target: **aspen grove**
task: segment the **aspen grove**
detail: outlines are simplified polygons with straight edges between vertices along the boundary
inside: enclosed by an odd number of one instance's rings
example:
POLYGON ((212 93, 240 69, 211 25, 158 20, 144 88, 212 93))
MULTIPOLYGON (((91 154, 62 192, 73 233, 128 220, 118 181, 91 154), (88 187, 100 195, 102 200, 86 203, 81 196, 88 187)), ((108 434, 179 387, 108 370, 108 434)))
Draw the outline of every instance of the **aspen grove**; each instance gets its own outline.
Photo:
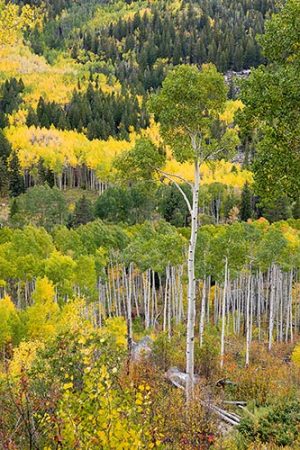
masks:
POLYGON ((0 450, 299 450, 300 444, 300 105, 300 4, 299 0, 23 0, 0 0, 0 450))

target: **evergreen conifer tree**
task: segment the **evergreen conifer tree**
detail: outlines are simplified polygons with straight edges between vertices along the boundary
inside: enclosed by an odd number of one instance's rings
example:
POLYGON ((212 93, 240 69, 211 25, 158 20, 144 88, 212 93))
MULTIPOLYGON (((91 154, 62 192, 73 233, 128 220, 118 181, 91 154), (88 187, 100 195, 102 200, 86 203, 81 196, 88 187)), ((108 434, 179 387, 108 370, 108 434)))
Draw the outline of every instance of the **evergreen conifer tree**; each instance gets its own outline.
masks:
POLYGON ((11 151, 11 148, 9 143, 2 132, 0 130, 0 195, 6 194, 8 189, 8 165, 7 161, 11 151))
POLYGON ((293 218, 296 219, 300 219, 300 195, 296 200, 293 206, 293 212, 292 210, 293 218))
POLYGON ((252 217, 253 210, 252 207, 252 194, 251 189, 248 182, 247 181, 244 185, 242 192, 241 199, 240 215, 240 219, 243 221, 247 221, 248 219, 252 217))
POLYGON ((18 157, 16 153, 17 152, 13 152, 11 156, 11 158, 9 162, 9 186, 10 196, 12 197, 16 197, 25 192, 25 188, 24 181, 23 177, 20 172, 20 167, 18 157))
POLYGON ((77 226, 85 224, 93 220, 94 217, 92 204, 90 200, 84 195, 76 202, 74 213, 72 220, 72 225, 76 227, 77 226))

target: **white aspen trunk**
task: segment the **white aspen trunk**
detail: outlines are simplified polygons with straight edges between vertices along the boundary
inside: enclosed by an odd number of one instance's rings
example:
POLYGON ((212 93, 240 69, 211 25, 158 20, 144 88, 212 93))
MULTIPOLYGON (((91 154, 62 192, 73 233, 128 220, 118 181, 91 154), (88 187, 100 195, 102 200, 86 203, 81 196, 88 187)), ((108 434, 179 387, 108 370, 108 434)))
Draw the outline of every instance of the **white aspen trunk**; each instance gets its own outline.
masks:
POLYGON ((102 292, 102 285, 100 275, 98 278, 98 313, 99 317, 98 320, 98 324, 101 329, 102 326, 102 296, 101 298, 102 292))
POLYGON ((249 274, 248 279, 247 287, 246 308, 246 359, 245 363, 247 368, 249 366, 250 356, 250 308, 251 288, 251 274, 249 274))
POLYGON ((17 307, 20 311, 21 307, 21 283, 19 280, 17 283, 17 307))
POLYGON ((138 300, 138 295, 137 290, 138 292, 137 281, 137 277, 134 277, 133 282, 133 293, 135 305, 136 313, 137 317, 140 317, 139 307, 138 300))
POLYGON ((145 328, 149 330, 150 324, 150 307, 151 287, 151 275, 150 270, 152 269, 147 269, 145 273, 143 278, 144 300, 144 308, 145 324, 145 328))
POLYGON ((147 277, 148 281, 147 282, 147 328, 150 328, 150 311, 151 293, 151 269, 148 269, 147 273, 147 277))
POLYGON ((177 319, 178 315, 177 310, 178 312, 178 292, 176 288, 176 267, 172 267, 171 270, 171 282, 172 302, 172 318, 175 322, 177 325, 177 319))
POLYGON ((203 284, 202 295, 201 310, 199 328, 199 335, 200 347, 204 346, 203 345, 204 324, 205 315, 206 297, 206 279, 204 276, 203 284))
POLYGON ((255 312, 254 292, 254 288, 255 282, 254 284, 254 279, 251 274, 250 293, 250 346, 252 341, 253 323, 253 316, 255 312))
POLYGON ((118 315, 118 308, 117 295, 115 283, 115 279, 114 270, 111 262, 111 269, 110 274, 111 278, 112 294, 112 303, 113 313, 114 311, 117 317, 118 315))
POLYGON ((274 277, 275 267, 273 263, 270 275, 270 295, 269 316, 269 337, 268 350, 271 351, 273 338, 273 334, 274 316, 273 318, 274 310, 274 306, 275 286, 275 282, 274 277))
POLYGON ((225 320, 226 325, 226 329, 225 333, 228 334, 230 333, 230 328, 229 330, 230 324, 230 311, 231 293, 231 289, 230 272, 228 268, 227 281, 227 285, 226 304, 226 316, 227 320, 225 320))
POLYGON ((214 325, 217 325, 218 321, 218 286, 217 282, 215 282, 214 291, 214 325))
POLYGON ((191 220, 191 232, 188 253, 188 299, 187 322, 186 354, 186 372, 187 376, 186 391, 186 398, 189 403, 193 396, 194 378, 194 344, 195 322, 196 285, 195 280, 195 256, 198 227, 198 213, 199 197, 200 175, 200 168, 198 159, 196 159, 194 166, 194 174, 193 197, 191 220))
POLYGON ((178 320, 180 324, 183 317, 184 318, 183 299, 183 287, 182 282, 183 270, 183 266, 180 266, 179 277, 178 282, 179 300, 179 316, 178 320))
POLYGON ((228 259, 226 256, 225 261, 225 266, 224 287, 223 291, 222 308, 222 320, 221 341, 221 349, 220 354, 221 358, 220 361, 220 365, 221 369, 223 368, 224 364, 224 360, 225 340, 225 332, 226 304, 227 291, 228 273, 228 259))
POLYGON ((262 292, 261 283, 261 273, 259 270, 257 282, 258 289, 257 310, 257 315, 258 333, 258 339, 260 342, 261 338, 261 296, 262 292))
POLYGON ((289 298, 289 319, 290 337, 290 341, 293 342, 293 268, 290 272, 289 281, 289 294, 288 292, 289 298))
POLYGON ((280 342, 283 342, 283 312, 287 297, 287 281, 284 273, 283 275, 283 280, 279 279, 279 293, 278 297, 279 315, 279 338, 280 342))
POLYGON ((169 264, 166 268, 166 295, 167 301, 166 299, 167 307, 167 321, 168 335, 168 339, 171 340, 171 320, 172 310, 171 297, 172 293, 171 288, 170 269, 170 268, 169 264))
POLYGON ((126 276, 126 272, 124 267, 124 271, 125 281, 127 281, 126 292, 126 296, 127 324, 127 338, 128 360, 128 366, 131 358, 132 348, 133 339, 132 324, 132 305, 131 301, 132 293, 132 263, 130 263, 129 268, 128 279, 126 276))
POLYGON ((110 279, 110 273, 108 273, 108 282, 106 282, 107 301, 108 311, 108 315, 110 318, 112 314, 111 310, 112 300, 111 288, 110 279))
POLYGON ((207 298, 207 322, 209 325, 210 321, 210 302, 211 284, 211 277, 209 274, 207 282, 207 290, 206 288, 207 294, 206 292, 207 298))
POLYGON ((237 300, 236 296, 237 290, 237 280, 234 280, 233 283, 232 304, 232 312, 233 328, 233 332, 236 336, 236 310, 237 300))
POLYGON ((166 278, 164 294, 164 303, 163 320, 163 331, 165 332, 167 329, 167 323, 168 305, 168 290, 169 286, 168 281, 167 270, 166 272, 166 278))
POLYGON ((241 298, 240 289, 241 277, 239 277, 239 279, 237 281, 237 329, 236 327, 238 336, 240 334, 241 318, 241 298))
POLYGON ((155 273, 152 269, 151 273, 152 277, 152 286, 151 305, 151 317, 150 322, 153 327, 155 326, 155 322, 156 306, 156 298, 155 279, 155 273))

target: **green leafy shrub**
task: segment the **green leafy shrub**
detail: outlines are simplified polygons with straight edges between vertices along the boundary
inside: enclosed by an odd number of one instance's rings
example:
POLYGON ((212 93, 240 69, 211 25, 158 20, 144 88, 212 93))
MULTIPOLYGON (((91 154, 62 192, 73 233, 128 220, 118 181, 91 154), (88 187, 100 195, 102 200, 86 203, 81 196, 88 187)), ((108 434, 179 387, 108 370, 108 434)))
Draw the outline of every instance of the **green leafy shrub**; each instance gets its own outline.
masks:
POLYGON ((296 400, 292 400, 285 404, 280 403, 270 408, 265 408, 265 413, 258 417, 256 415, 252 415, 243 419, 242 420, 238 428, 240 433, 250 442, 254 442, 271 443, 282 447, 296 445, 300 445, 300 402, 296 400))

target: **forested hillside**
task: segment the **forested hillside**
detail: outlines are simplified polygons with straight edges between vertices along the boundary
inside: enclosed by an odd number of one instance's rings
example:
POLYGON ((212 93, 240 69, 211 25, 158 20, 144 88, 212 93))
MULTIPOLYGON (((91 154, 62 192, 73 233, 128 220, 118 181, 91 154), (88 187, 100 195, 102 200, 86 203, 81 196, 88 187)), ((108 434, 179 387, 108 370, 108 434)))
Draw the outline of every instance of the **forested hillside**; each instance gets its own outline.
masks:
POLYGON ((275 450, 300 448, 300 186, 299 112, 300 0, 75 0, 0 0, 0 450, 93 450, 130 449, 275 450))
POLYGON ((129 2, 115 2, 103 1, 101 6, 94 1, 59 4, 54 3, 49 8, 50 20, 42 33, 35 31, 30 39, 33 50, 39 54, 51 55, 51 51, 60 50, 68 50, 73 58, 80 62, 90 62, 93 71, 116 77, 121 82, 140 93, 157 88, 161 83, 169 66, 183 63, 200 64, 206 62, 214 62, 220 71, 248 69, 261 63, 264 59, 255 36, 263 32, 265 19, 274 9, 276 3, 272 0, 256 1, 226 0, 206 1, 208 0, 171 2, 158 0, 150 2, 140 0, 129 2), (62 8, 67 8, 62 16, 56 14, 62 8))

